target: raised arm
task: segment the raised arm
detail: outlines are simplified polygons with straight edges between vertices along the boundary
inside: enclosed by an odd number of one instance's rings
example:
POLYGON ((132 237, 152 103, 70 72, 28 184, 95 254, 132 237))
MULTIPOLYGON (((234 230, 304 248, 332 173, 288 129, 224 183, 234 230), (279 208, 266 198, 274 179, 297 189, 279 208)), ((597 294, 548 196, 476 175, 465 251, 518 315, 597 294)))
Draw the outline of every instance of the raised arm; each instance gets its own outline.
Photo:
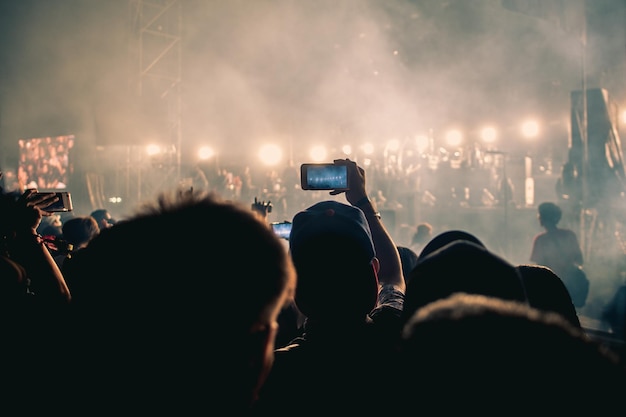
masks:
POLYGON ((24 267, 31 282, 31 288, 40 299, 55 302, 69 302, 71 298, 69 290, 62 273, 48 249, 37 233, 37 228, 43 216, 51 215, 42 209, 56 201, 58 197, 40 197, 35 195, 35 190, 26 190, 15 202, 9 215, 13 224, 13 234, 10 245, 11 257, 17 262, 24 267))
MULTIPOLYGON (((363 211, 367 219, 372 235, 377 257, 380 263, 380 269, 378 275, 380 285, 393 285, 399 290, 405 292, 405 280, 402 271, 400 257, 396 245, 385 227, 374 203, 369 198, 366 189, 366 179, 364 169, 349 159, 338 159, 333 161, 338 164, 346 164, 348 168, 349 183, 350 189, 345 191, 346 198, 350 204, 359 208, 363 211)), ((330 195, 336 195, 344 192, 344 191, 331 191, 330 195)))

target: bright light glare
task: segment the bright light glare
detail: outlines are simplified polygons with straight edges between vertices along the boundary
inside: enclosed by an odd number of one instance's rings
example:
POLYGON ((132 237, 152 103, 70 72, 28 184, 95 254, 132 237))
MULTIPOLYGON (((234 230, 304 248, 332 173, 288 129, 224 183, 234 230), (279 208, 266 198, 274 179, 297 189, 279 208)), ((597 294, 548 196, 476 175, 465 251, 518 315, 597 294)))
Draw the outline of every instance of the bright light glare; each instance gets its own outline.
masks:
POLYGON ((462 142, 462 133, 458 130, 450 130, 446 135, 446 142, 448 145, 453 147, 460 146, 462 142))
POLYGON ((283 154, 282 150, 278 145, 272 144, 266 144, 261 147, 259 151, 258 155, 262 163, 266 165, 271 166, 278 164, 282 159, 283 154))
POLYGON ((321 145, 317 145, 317 146, 312 147, 309 152, 310 157, 311 157, 314 162, 325 162, 327 157, 327 150, 325 146, 321 145))
POLYGON ((198 150, 197 154, 199 159, 202 160, 207 160, 212 158, 215 154, 214 150, 211 147, 207 146, 203 146, 198 149, 198 150))
POLYGON ((146 151, 149 156, 154 156, 159 154, 160 152, 161 154, 161 148, 159 145, 155 144, 151 144, 146 147, 146 151))
POLYGON ((352 154, 352 147, 349 145, 344 145, 342 148, 342 153, 343 151, 344 155, 348 156, 352 154))
POLYGON ((495 128, 491 127, 486 127, 481 130, 481 138, 485 143, 489 143, 490 144, 495 142, 497 137, 497 133, 495 128))
POLYGON ((522 124, 522 134, 527 138, 532 138, 537 136, 539 132, 539 126, 537 122, 535 121, 528 121, 522 124))
POLYGON ((370 155, 373 154, 374 150, 374 145, 371 143, 367 143, 363 145, 362 146, 361 148, 366 155, 370 155))
POLYGON ((417 135, 415 139, 416 146, 418 150, 418 152, 423 153, 427 151, 429 147, 430 143, 429 139, 427 136, 423 135, 417 135))
POLYGON ((393 139, 387 142, 387 149, 391 152, 397 152, 400 147, 400 143, 398 139, 393 139))

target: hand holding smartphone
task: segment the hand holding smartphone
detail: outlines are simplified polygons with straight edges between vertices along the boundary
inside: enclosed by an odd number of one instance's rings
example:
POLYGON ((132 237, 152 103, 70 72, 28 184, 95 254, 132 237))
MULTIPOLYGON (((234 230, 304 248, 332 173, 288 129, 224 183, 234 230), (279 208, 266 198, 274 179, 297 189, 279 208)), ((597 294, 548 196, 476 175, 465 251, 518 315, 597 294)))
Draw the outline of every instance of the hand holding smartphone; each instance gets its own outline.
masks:
POLYGON ((68 212, 73 210, 73 205, 70 192, 64 191, 52 191, 50 192, 37 192, 32 195, 36 198, 40 198, 43 202, 48 199, 55 195, 58 199, 54 202, 48 205, 42 204, 41 209, 47 212, 68 212))

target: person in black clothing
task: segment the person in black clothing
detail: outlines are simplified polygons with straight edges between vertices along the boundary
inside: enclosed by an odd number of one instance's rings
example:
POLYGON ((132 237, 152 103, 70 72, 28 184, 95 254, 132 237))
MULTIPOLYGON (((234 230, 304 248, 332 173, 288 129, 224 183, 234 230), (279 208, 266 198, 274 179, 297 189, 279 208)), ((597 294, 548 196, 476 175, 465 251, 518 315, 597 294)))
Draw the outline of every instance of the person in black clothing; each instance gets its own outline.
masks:
POLYGON ((312 415, 332 410, 338 413, 370 413, 379 406, 388 406, 371 391, 373 385, 385 380, 387 376, 386 359, 390 359, 400 330, 400 316, 403 305, 405 285, 398 251, 373 203, 367 196, 365 182, 365 171, 351 160, 335 160, 348 165, 350 190, 345 192, 349 204, 330 200, 317 203, 295 214, 289 242, 290 251, 298 277, 295 299, 297 307, 306 316, 303 335, 275 352, 274 365, 254 409, 258 415, 292 413, 299 408, 312 415))
POLYGON ((155 200, 145 202, 135 214, 102 231, 64 264, 64 273, 71 275, 74 290, 71 311, 76 332, 68 359, 68 366, 64 386, 72 395, 72 404, 82 416, 107 411, 147 414, 165 413, 180 414, 222 412, 228 415, 246 414, 254 402, 272 364, 280 310, 292 300, 296 277, 288 252, 269 226, 247 206, 226 200, 216 194, 176 191, 162 194, 155 200))
POLYGON ((584 306, 587 296, 588 287, 579 287, 576 278, 582 270, 584 260, 582 251, 576 233, 570 229, 557 227, 562 217, 562 209, 553 202, 544 202, 538 205, 538 217, 539 223, 546 231, 537 234, 533 239, 531 253, 529 259, 531 263, 548 267, 562 279, 569 292, 576 307, 584 306))
POLYGON ((590 340, 583 332, 556 313, 538 310, 522 302, 475 294, 457 293, 430 303, 411 315, 404 328, 400 344, 396 380, 403 381, 395 389, 393 406, 398 410, 413 410, 415 414, 458 415, 475 413, 485 416, 518 415, 532 415, 539 410, 550 415, 611 415, 624 412, 623 394, 626 389, 626 369, 619 357, 590 340))

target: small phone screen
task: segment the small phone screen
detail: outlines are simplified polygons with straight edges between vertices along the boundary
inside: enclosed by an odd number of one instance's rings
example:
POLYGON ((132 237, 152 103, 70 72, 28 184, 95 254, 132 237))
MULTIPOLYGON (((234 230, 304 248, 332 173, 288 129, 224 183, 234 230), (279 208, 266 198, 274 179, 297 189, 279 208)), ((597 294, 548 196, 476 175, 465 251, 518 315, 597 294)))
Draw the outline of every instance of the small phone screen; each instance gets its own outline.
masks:
POLYGON ((275 223, 271 223, 272 228, 278 237, 288 240, 291 232, 292 224, 291 222, 273 222, 275 223))
POLYGON ((348 184, 348 180, 347 165, 325 164, 303 164, 301 167, 301 176, 302 188, 306 190, 345 190, 349 189, 348 184))

